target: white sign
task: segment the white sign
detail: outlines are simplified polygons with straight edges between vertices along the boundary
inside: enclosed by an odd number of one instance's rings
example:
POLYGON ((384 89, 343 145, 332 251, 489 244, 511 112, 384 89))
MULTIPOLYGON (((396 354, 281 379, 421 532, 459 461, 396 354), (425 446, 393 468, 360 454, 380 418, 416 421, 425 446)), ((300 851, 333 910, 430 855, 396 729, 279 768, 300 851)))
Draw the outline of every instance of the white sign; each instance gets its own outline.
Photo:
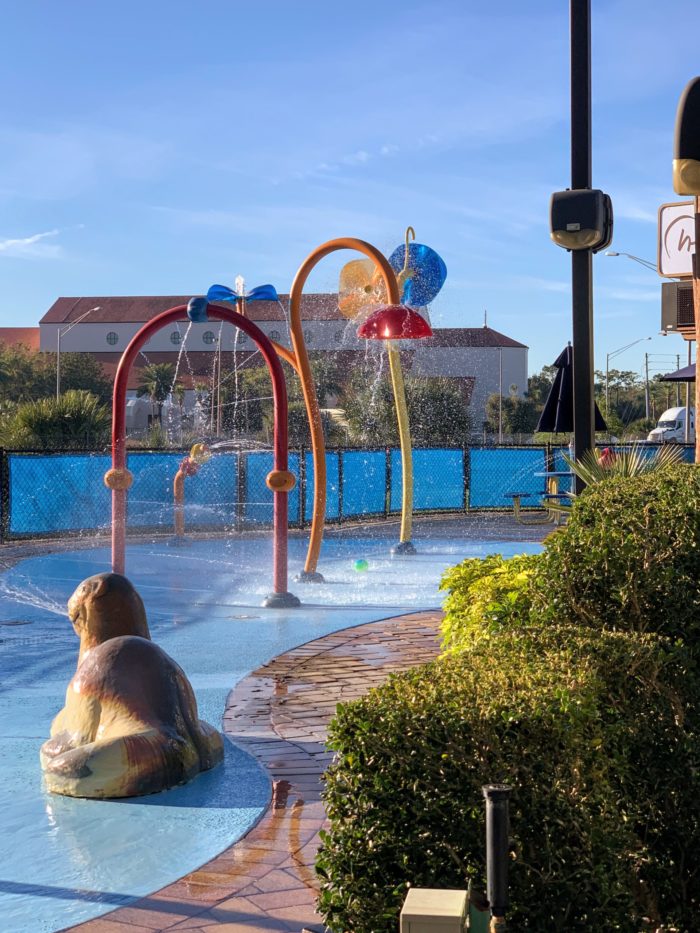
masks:
POLYGON ((692 277, 692 257, 695 251, 695 225, 693 200, 660 205, 659 209, 658 234, 658 272, 661 276, 675 278, 692 277))

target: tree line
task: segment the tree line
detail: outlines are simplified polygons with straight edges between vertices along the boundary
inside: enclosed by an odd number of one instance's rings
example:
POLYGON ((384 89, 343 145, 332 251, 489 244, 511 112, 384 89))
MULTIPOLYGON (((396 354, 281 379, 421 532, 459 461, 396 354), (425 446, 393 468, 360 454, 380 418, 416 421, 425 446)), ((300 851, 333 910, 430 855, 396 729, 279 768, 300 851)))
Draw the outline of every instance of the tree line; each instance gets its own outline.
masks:
MULTIPOLYGON (((606 422, 609 435, 627 439, 643 439, 656 424, 659 417, 668 408, 685 405, 685 386, 664 381, 659 373, 648 382, 648 404, 647 399, 647 385, 638 372, 625 370, 609 370, 607 374, 597 370, 594 374, 594 398, 606 422)), ((557 371, 554 366, 545 366, 540 372, 529 377, 527 393, 521 398, 511 394, 501 396, 494 394, 488 398, 485 429, 492 435, 497 434, 500 420, 502 433, 508 437, 524 439, 534 435, 539 418, 554 381, 557 371)), ((546 440, 546 435, 535 435, 536 440, 546 440)), ((691 389, 691 408, 693 396, 691 389)))
MULTIPOLYGON (((112 385, 93 356, 82 353, 61 353, 61 395, 56 398, 56 354, 0 344, 0 446, 12 448, 59 449, 63 447, 99 448, 110 443, 112 385)), ((187 445, 196 440, 226 438, 246 444, 271 442, 273 419, 271 382, 264 364, 221 371, 215 392, 211 380, 189 383, 196 394, 199 424, 184 403, 186 387, 171 363, 149 364, 139 370, 137 394, 151 399, 154 415, 151 429, 142 443, 150 446, 187 445), (163 425, 163 407, 169 398, 179 415, 178 437, 168 437, 163 425)), ((508 439, 530 440, 557 372, 552 365, 529 377, 527 394, 493 395, 488 399, 484 421, 475 424, 462 383, 450 378, 405 376, 405 381, 413 444, 418 445, 462 446, 483 435, 492 442, 500 431, 508 439)), ((325 353, 310 354, 326 441, 329 446, 382 446, 399 444, 391 383, 385 356, 361 358, 352 367, 325 353)), ((595 396, 612 434, 621 437, 644 437, 664 409, 676 404, 677 388, 656 378, 649 383, 649 419, 646 415, 645 385, 635 371, 610 370, 606 381, 604 372, 595 373, 595 396)), ((284 363, 289 397, 289 437, 292 448, 310 444, 305 404, 297 375, 284 363)))

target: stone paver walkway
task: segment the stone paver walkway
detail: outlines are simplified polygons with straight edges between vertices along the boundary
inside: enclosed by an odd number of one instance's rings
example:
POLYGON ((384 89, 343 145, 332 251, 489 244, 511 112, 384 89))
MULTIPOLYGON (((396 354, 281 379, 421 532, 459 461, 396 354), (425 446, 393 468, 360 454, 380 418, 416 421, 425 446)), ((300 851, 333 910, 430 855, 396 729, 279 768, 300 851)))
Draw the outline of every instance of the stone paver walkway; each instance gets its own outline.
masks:
POLYGON ((320 798, 322 773, 331 759, 325 748, 326 727, 338 702, 356 698, 386 679, 391 672, 404 670, 437 656, 440 611, 429 611, 372 623, 334 633, 289 651, 249 675, 230 693, 224 718, 224 731, 266 767, 274 784, 270 808, 242 840, 205 865, 154 894, 104 916, 70 928, 81 933, 152 933, 156 931, 263 933, 278 931, 324 930, 314 907, 316 887, 313 865, 325 816, 320 798))

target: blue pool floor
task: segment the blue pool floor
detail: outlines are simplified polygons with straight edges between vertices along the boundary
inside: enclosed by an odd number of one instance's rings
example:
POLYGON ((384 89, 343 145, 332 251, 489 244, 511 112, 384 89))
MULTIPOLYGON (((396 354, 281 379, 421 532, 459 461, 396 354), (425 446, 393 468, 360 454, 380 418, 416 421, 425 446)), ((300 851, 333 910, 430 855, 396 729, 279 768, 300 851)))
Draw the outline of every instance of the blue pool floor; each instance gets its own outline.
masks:
MULTIPOLYGON (((4 826, 0 838, 0 914, 3 933, 48 933, 96 916, 156 890, 206 862, 243 835, 265 809, 270 795, 269 780, 254 761, 228 741, 224 766, 200 776, 189 785, 144 798, 115 801, 76 800, 45 793, 37 755, 75 669, 78 643, 65 613, 66 601, 81 579, 109 569, 109 550, 98 547, 27 558, 0 575, 0 800, 4 826)), ((303 601, 299 610, 264 610, 259 605, 271 589, 272 542, 266 537, 195 540, 182 547, 163 542, 128 546, 126 572, 144 599, 152 636, 185 670, 195 689, 201 717, 220 728, 227 693, 245 675, 290 648, 342 628, 440 605, 439 581, 443 570, 466 557, 498 552, 508 555, 540 550, 540 544, 436 538, 420 543, 417 556, 390 558, 388 538, 339 537, 324 544, 321 568, 326 584, 291 583, 303 565, 305 541, 290 540, 290 589, 303 601), (359 557, 368 560, 368 570, 358 574, 353 565, 359 557)))

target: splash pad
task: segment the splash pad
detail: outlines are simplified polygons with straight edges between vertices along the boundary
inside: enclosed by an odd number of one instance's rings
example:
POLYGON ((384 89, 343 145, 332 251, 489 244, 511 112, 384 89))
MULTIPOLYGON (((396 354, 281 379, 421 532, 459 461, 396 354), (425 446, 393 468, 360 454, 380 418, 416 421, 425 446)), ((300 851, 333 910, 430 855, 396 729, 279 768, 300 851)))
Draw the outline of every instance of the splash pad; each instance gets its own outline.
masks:
MULTIPOLYGON (((42 787, 36 756, 51 719, 62 703, 64 687, 75 665, 75 639, 62 608, 78 580, 104 569, 109 560, 109 549, 92 547, 24 559, 0 577, 0 617, 27 623, 1 629, 0 662, 4 687, 0 765, 0 795, 11 818, 3 835, 0 856, 5 867, 0 903, 5 933, 25 933, 30 915, 37 930, 53 931, 100 914, 155 890, 199 866, 242 836, 268 805, 270 790, 267 776, 227 739, 224 767, 201 775, 188 785, 134 801, 85 801, 49 796, 42 787), (19 601, 31 580, 32 604, 19 601)), ((172 549, 167 542, 129 543, 130 577, 144 599, 153 637, 187 672, 197 695, 201 716, 218 727, 229 690, 246 674, 287 649, 346 627, 440 605, 437 583, 443 570, 465 557, 500 551, 509 554, 540 548, 527 542, 421 536, 421 554, 405 559, 388 556, 392 533, 377 527, 375 535, 332 534, 324 547, 325 583, 297 586, 305 608, 271 611, 259 608, 267 589, 272 547, 268 534, 212 539, 193 538, 188 549, 172 549), (368 571, 359 573, 352 566, 360 553, 368 563, 368 571)), ((303 567, 306 540, 294 536, 290 541, 290 571, 303 567)))
MULTIPOLYGON (((218 725, 228 690, 246 673, 286 649, 345 627, 438 605, 437 582, 443 570, 468 554, 473 556, 493 550, 491 545, 437 539, 407 565, 400 557, 415 553, 410 541, 412 478, 406 411, 396 391, 404 483, 402 531, 396 559, 390 559, 387 537, 362 538, 360 566, 351 567, 360 545, 351 537, 338 537, 327 547, 325 577, 316 571, 325 515, 325 463, 319 411, 301 326, 299 298, 308 275, 318 260, 338 249, 356 249, 370 257, 386 289, 392 315, 423 324, 423 333, 388 332, 386 319, 366 337, 383 340, 427 336, 431 331, 417 312, 400 304, 405 282, 418 274, 407 243, 400 272, 369 244, 349 237, 323 243, 300 267, 290 293, 291 352, 270 340, 245 314, 210 304, 210 300, 232 300, 241 311, 254 296, 216 287, 205 297, 162 313, 142 327, 124 352, 115 380, 112 464, 104 478, 112 499, 112 569, 121 575, 126 569, 126 505, 132 477, 126 465, 125 401, 128 372, 144 344, 158 329, 183 319, 228 321, 254 339, 272 377, 275 412, 273 469, 265 480, 273 496, 273 541, 249 538, 192 541, 185 552, 156 543, 129 545, 129 576, 144 598, 154 637, 190 674, 202 716, 218 725), (312 435, 315 473, 314 511, 307 557, 303 564, 300 539, 293 542, 293 561, 298 564, 305 612, 293 612, 300 600, 287 591, 287 500, 295 479, 288 469, 286 388, 279 357, 290 363, 300 376, 312 435), (264 572, 272 566, 273 593, 265 586, 264 572), (261 605, 276 612, 257 614, 261 605)), ((224 769, 200 775, 186 786, 123 802, 57 799, 45 793, 36 764, 37 752, 74 661, 75 646, 65 619, 59 609, 76 583, 109 565, 107 551, 95 548, 28 559, 7 572, 0 583, 0 612, 16 615, 19 604, 30 633, 11 639, 5 656, 8 720, 3 730, 0 783, 15 816, 8 832, 4 864, 12 866, 0 892, 7 933, 26 929, 28 915, 37 929, 54 930, 101 913, 157 889, 217 854, 246 831, 266 806, 270 791, 265 776, 227 740, 224 769), (45 605, 28 605, 21 596, 31 587, 41 592, 45 605)), ((184 495, 184 479, 198 459, 194 454, 182 466, 174 492, 176 529, 184 495)), ((397 351, 388 349, 395 390, 398 383, 394 365, 397 351)), ((524 544, 518 542, 509 552, 521 552, 524 544)))

